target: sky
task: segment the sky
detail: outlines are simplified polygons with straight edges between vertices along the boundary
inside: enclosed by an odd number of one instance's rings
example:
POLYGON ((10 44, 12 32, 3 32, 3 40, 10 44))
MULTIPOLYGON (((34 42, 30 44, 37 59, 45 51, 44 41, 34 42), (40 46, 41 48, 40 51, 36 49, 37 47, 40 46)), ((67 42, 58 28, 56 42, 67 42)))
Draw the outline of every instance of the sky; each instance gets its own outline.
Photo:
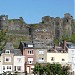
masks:
POLYGON ((8 15, 8 18, 11 19, 18 19, 19 17, 23 17, 24 21, 29 24, 32 23, 38 23, 42 21, 42 17, 46 16, 57 17, 63 18, 65 13, 70 13, 75 19, 75 14, 74 16, 75 10, 74 11, 75 7, 74 9, 75 1, 75 0, 0 0, 0 15, 8 15))

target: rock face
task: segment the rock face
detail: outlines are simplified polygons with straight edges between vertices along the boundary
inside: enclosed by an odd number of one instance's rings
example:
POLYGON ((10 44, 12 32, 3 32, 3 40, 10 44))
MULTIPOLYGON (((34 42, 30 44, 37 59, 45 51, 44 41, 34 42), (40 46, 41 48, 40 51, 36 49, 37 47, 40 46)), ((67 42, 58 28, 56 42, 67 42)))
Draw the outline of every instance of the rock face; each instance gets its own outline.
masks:
POLYGON ((14 40, 13 44, 14 43, 16 42, 15 46, 16 45, 20 43, 17 42, 23 41, 30 41, 34 43, 35 45, 35 47, 42 48, 43 48, 49 45, 52 45, 53 43, 54 38, 56 38, 60 40, 62 39, 62 36, 71 37, 72 34, 75 30, 72 26, 74 25, 74 20, 72 16, 68 13, 66 13, 65 15, 64 13, 64 18, 56 17, 56 18, 48 16, 46 16, 42 17, 42 22, 41 22, 37 24, 29 24, 25 23, 22 17, 21 17, 18 19, 8 19, 8 16, 6 15, 1 15, 0 18, 0 29, 5 30, 7 29, 8 30, 7 35, 9 36, 9 40, 12 41, 14 40))

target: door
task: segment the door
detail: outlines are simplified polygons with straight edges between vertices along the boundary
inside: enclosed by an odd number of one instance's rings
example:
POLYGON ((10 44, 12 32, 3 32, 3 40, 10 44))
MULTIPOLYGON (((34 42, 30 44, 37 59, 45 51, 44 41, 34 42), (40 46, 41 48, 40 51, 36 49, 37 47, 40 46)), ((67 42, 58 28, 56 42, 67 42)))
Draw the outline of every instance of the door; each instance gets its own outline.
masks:
POLYGON ((27 73, 29 73, 29 66, 27 66, 27 73))

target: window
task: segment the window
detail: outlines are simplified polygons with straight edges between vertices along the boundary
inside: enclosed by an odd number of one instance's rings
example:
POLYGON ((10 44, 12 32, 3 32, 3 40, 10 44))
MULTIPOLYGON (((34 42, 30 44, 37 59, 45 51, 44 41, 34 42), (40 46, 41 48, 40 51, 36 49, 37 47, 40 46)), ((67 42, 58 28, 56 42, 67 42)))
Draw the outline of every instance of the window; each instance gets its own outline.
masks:
POLYGON ((14 71, 16 71, 16 66, 14 66, 14 71))
POLYGON ((10 53, 10 50, 6 50, 5 53, 10 53))
POLYGON ((20 62, 21 62, 21 58, 17 58, 17 61, 20 62))
POLYGON ((11 66, 7 66, 7 69, 11 69, 11 66))
POLYGON ((5 70, 5 66, 3 66, 3 70, 5 70))
POLYGON ((54 57, 51 57, 51 61, 54 61, 54 57))
POLYGON ((32 61, 28 61, 30 65, 31 63, 32 65, 32 61))
POLYGON ((39 58, 39 62, 44 62, 44 58, 39 58))
POLYGON ((33 50, 28 50, 28 54, 33 54, 33 50))
POLYGON ((21 71, 21 66, 17 66, 17 70, 20 71, 21 71))
POLYGON ((28 63, 31 64, 32 64, 33 60, 33 58, 28 58, 28 63))
POLYGON ((5 57, 5 62, 11 62, 11 57, 5 57))
POLYGON ((28 45, 28 47, 33 47, 33 45, 28 45))
POLYGON ((62 61, 65 61, 65 59, 62 59, 62 61))
POLYGON ((44 52, 45 51, 41 50, 40 49, 39 54, 44 54, 44 52))

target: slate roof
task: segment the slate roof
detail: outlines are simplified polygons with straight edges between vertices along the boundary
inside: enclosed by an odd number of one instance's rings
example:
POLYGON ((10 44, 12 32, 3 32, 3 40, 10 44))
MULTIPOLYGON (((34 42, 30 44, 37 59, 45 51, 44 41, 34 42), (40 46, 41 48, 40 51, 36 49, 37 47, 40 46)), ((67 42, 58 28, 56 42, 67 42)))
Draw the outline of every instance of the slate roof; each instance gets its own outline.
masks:
POLYGON ((7 49, 11 50, 9 49, 14 49, 13 44, 9 42, 7 42, 5 46, 5 50, 7 49))
MULTIPOLYGON (((13 49, 15 50, 10 50, 10 53, 13 53, 15 57, 16 56, 22 56, 21 50, 19 49, 13 49)), ((5 53, 5 51, 4 49, 2 53, 5 53)), ((7 50, 8 50, 8 49, 7 48, 7 50)))
POLYGON ((13 49, 15 50, 10 50, 10 53, 13 53, 15 57, 16 56, 22 56, 22 54, 20 50, 21 49, 13 49))
POLYGON ((21 42, 21 43, 23 46, 23 48, 34 48, 34 44, 31 42, 21 42), (33 45, 33 47, 28 47, 28 45, 33 45))
POLYGON ((22 56, 21 50, 19 49, 14 49, 13 44, 11 42, 7 42, 5 48, 6 49, 2 52, 5 53, 5 50, 10 50, 10 53, 13 53, 15 57, 16 56, 22 56))

